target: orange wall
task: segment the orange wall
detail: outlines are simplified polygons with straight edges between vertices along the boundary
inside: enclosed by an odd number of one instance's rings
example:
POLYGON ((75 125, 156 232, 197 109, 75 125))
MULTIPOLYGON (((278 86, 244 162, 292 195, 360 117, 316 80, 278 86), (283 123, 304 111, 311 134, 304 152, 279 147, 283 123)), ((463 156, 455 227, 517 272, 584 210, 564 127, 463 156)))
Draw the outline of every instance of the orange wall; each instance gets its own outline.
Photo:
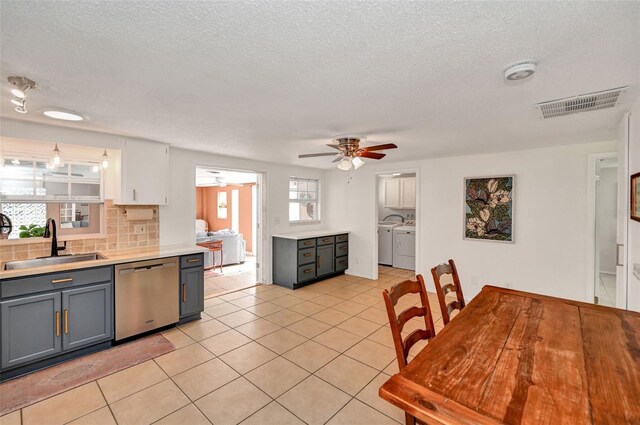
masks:
POLYGON ((223 187, 196 187, 196 218, 206 220, 209 225, 209 231, 213 231, 227 228, 231 229, 231 221, 232 213, 234 208, 239 208, 239 232, 243 234, 244 239, 246 242, 246 250, 252 252, 252 235, 253 231, 252 214, 252 188, 253 184, 248 184, 243 186, 234 186, 230 185, 223 187), (227 219, 220 219, 217 216, 217 201, 219 192, 227 192, 227 219), (236 189, 239 190, 239 206, 233 205, 231 192, 236 189))

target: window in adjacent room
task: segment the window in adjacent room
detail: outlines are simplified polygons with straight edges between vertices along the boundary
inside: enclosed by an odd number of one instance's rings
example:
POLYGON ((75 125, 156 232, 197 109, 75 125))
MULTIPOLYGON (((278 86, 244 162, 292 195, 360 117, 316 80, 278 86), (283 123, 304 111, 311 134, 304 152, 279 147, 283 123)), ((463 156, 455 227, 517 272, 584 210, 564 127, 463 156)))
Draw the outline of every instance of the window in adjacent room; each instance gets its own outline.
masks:
POLYGON ((316 179, 307 179, 294 177, 290 177, 289 182, 289 223, 295 223, 316 222, 320 220, 319 207, 320 207, 319 194, 319 181, 316 179))

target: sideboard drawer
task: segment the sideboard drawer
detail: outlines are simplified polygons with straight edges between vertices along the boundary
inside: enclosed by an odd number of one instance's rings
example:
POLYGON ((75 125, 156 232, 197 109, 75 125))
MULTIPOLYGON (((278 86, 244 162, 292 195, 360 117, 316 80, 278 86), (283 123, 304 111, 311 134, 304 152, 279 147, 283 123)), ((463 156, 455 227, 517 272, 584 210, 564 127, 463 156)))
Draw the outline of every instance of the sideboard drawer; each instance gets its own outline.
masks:
POLYGON ((57 290, 95 283, 108 282, 112 281, 112 266, 105 266, 95 268, 77 269, 70 271, 45 274, 7 280, 1 282, 1 297, 5 298, 22 295, 33 294, 46 291, 57 290))
POLYGON ((302 240, 298 241, 298 249, 306 248, 310 247, 314 247, 316 246, 315 239, 304 239, 306 240, 302 240))
POLYGON ((316 249, 317 248, 314 247, 310 248, 302 249, 298 250, 298 265, 302 265, 311 263, 315 262, 316 253, 316 249))

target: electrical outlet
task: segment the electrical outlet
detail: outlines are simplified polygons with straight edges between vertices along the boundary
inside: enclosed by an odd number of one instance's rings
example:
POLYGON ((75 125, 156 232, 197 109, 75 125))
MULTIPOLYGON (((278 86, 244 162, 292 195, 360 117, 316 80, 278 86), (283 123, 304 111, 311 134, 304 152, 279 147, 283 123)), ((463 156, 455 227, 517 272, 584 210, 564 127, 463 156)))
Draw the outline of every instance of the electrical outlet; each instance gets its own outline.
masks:
POLYGON ((146 232, 146 228, 145 225, 140 224, 138 225, 134 225, 134 234, 143 234, 146 232))

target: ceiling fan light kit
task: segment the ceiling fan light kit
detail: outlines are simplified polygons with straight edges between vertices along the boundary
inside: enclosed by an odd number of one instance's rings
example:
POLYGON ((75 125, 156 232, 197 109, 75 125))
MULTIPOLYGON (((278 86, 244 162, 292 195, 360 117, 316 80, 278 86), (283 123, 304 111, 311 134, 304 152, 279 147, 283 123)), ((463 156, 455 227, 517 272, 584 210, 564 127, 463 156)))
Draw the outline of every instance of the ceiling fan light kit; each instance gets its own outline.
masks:
POLYGON ((15 98, 10 100, 12 104, 16 105, 14 109, 16 112, 24 114, 27 113, 26 101, 27 91, 30 89, 34 89, 37 87, 37 83, 30 79, 25 76, 8 76, 8 82, 14 87, 11 89, 11 93, 15 98))
POLYGON ((337 156, 332 162, 338 162, 338 168, 345 171, 352 169, 350 168, 358 169, 365 164, 364 158, 380 160, 387 155, 376 151, 398 148, 394 143, 389 143, 366 147, 360 147, 360 142, 366 139, 361 136, 344 136, 333 139, 331 144, 326 144, 339 152, 316 153, 308 154, 302 154, 297 157, 301 158, 305 158, 325 156, 337 156))

